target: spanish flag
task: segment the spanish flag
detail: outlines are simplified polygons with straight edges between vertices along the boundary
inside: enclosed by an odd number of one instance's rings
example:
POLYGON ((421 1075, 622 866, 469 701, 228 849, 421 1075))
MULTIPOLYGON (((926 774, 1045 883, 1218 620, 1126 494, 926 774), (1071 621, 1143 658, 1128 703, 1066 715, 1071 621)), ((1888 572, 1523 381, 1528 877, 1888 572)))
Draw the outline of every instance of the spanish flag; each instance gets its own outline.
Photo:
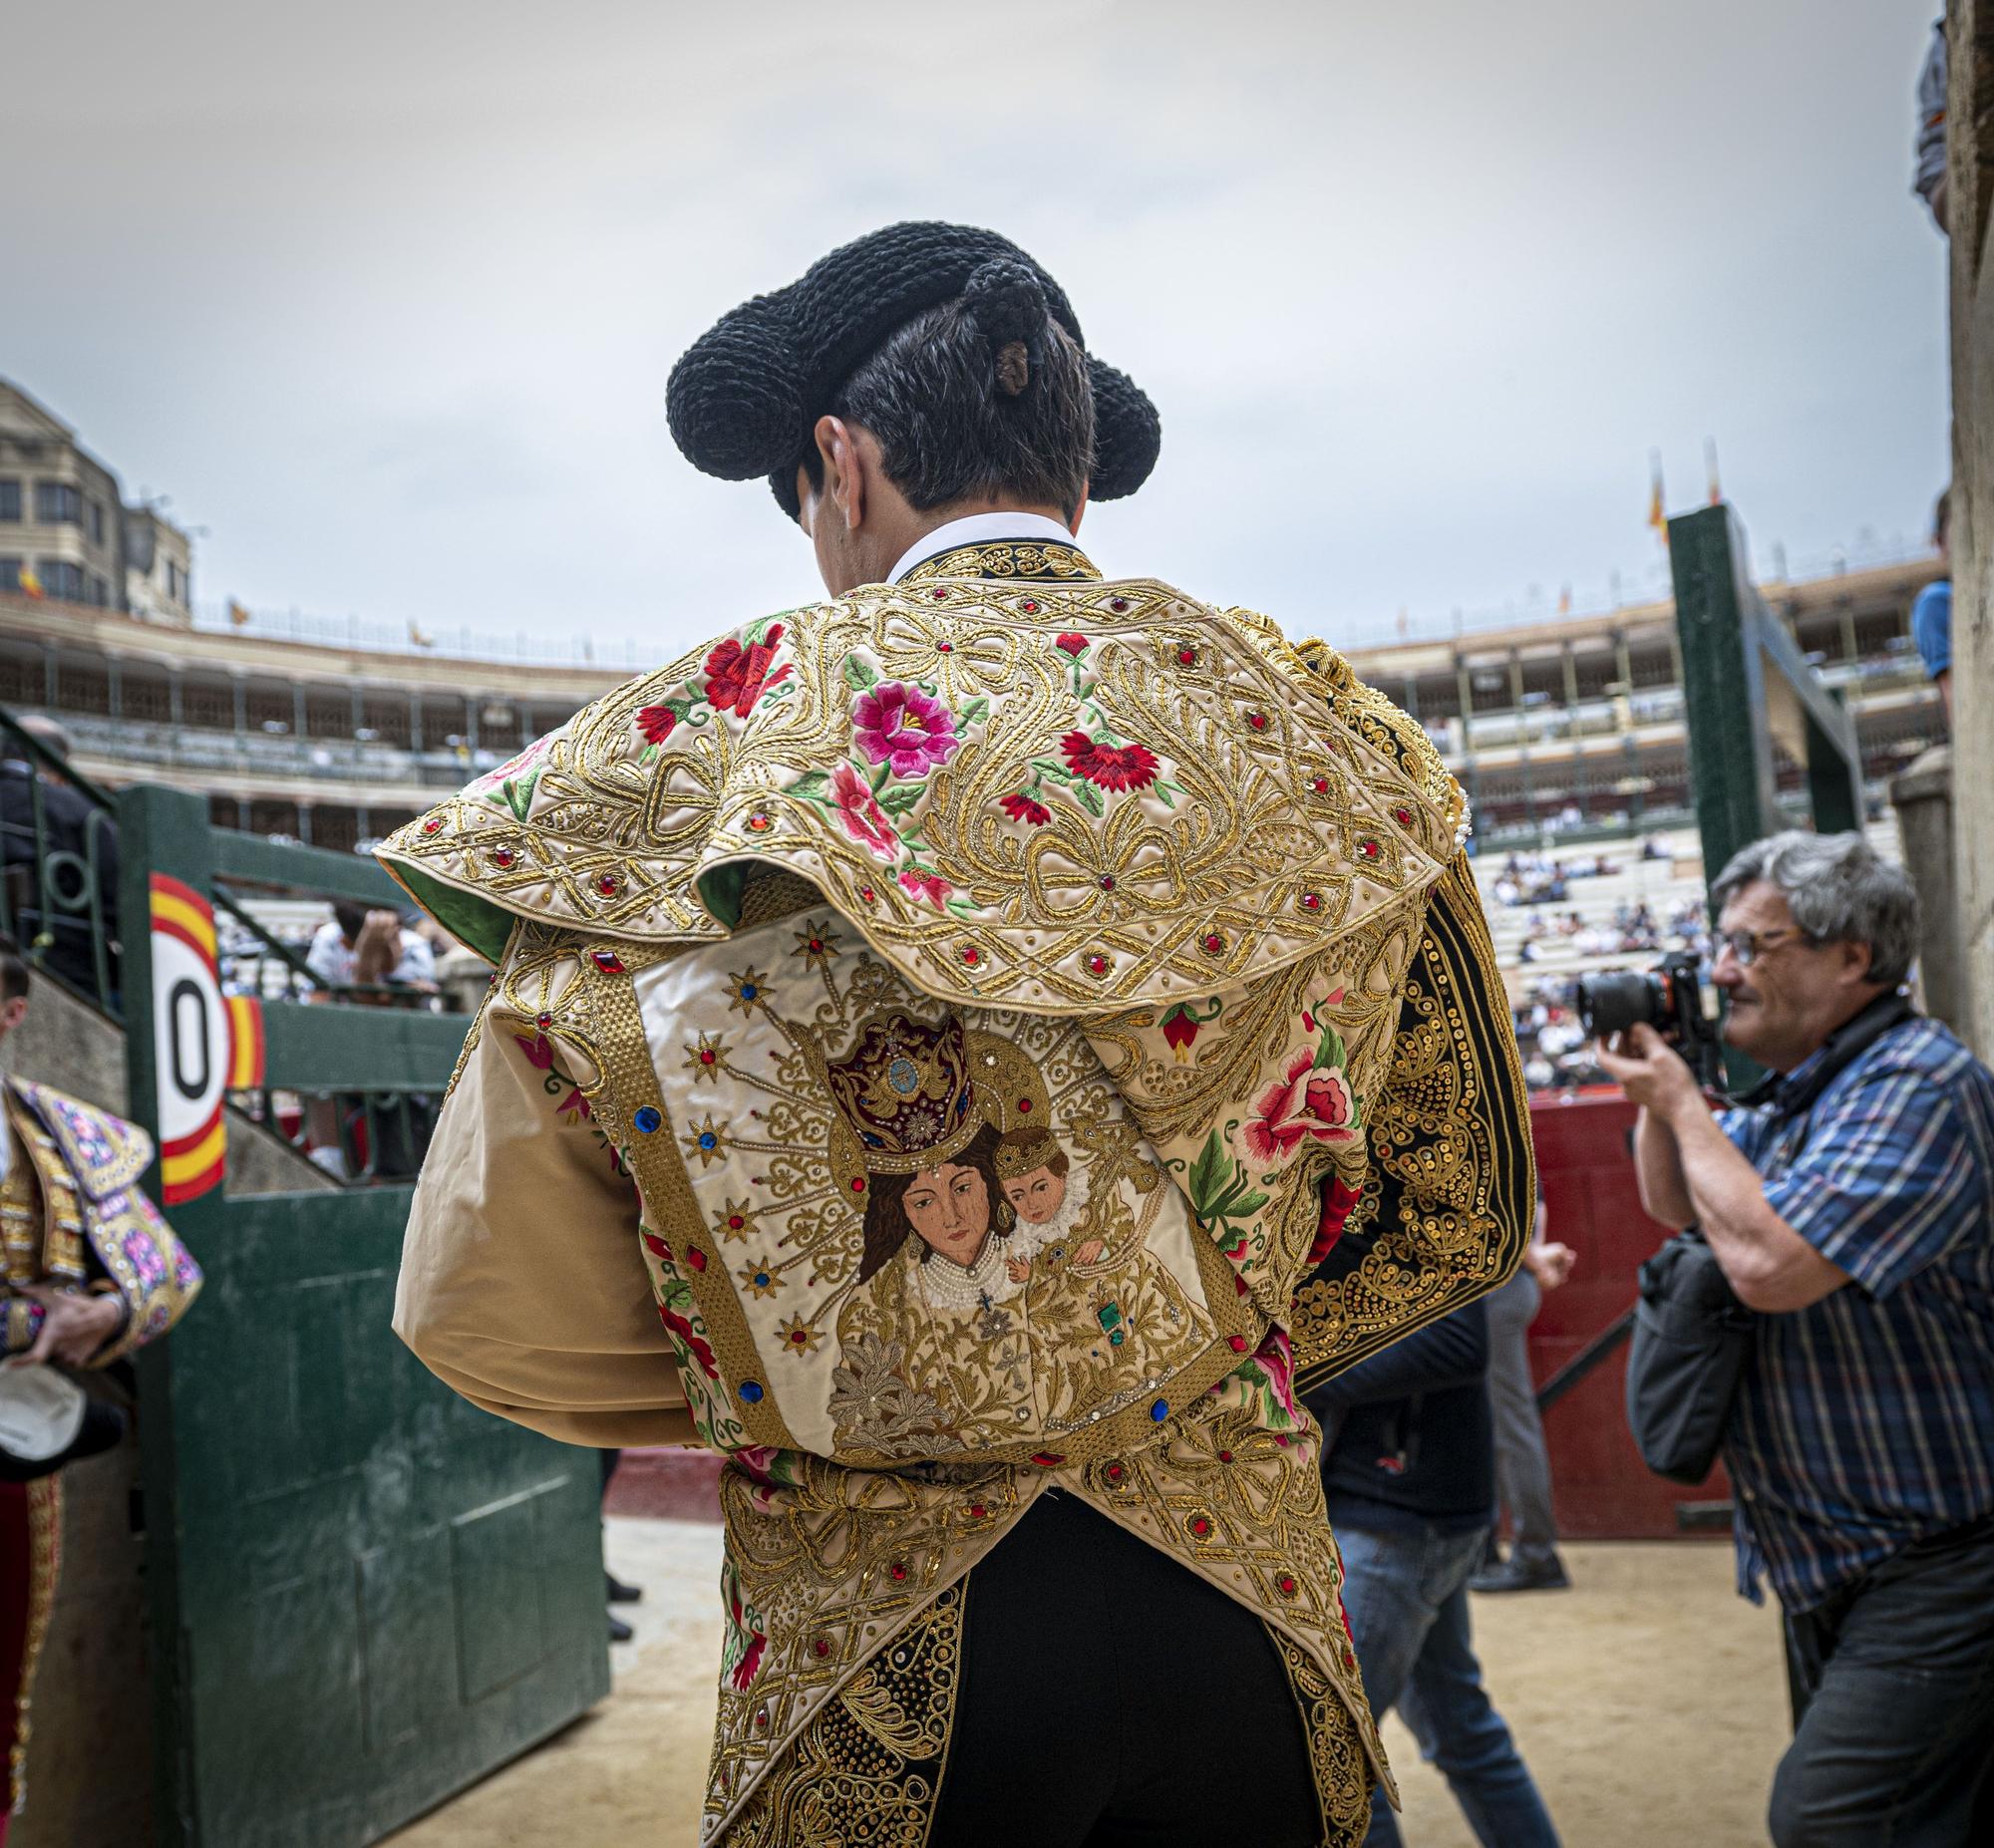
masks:
POLYGON ((1661 542, 1666 546, 1668 542, 1667 521, 1664 506, 1664 486, 1661 460, 1659 452, 1651 454, 1651 498, 1647 522, 1661 542))
POLYGON ((43 599, 45 592, 41 580, 32 565, 24 564, 21 569, 19 577, 19 587, 24 594, 33 599, 43 599))
POLYGON ((228 617, 231 624, 237 627, 245 627, 252 621, 251 612, 237 600, 230 599, 227 606, 228 617))

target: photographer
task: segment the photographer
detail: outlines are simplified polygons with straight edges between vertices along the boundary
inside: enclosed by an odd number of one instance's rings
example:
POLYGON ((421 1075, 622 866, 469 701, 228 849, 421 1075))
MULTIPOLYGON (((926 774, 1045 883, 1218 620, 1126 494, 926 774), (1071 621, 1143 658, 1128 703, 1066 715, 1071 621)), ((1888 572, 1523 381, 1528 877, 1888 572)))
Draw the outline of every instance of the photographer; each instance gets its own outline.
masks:
POLYGON ((1783 832, 1739 852, 1716 880, 1715 982, 1730 1001, 1723 1039, 1776 1075, 1744 1104, 1714 1118, 1689 1068, 1649 1025, 1631 1026, 1600 1059, 1640 1108, 1635 1144, 1643 1206, 1675 1228, 1697 1223, 1738 1300, 1757 1315, 1722 1440, 1737 1503, 1740 1590, 1756 1600, 1764 1571, 1782 1603, 1798 1732, 1774 1780, 1769 1824, 1778 1848, 1840 1844, 1964 1844, 1975 1837, 1974 1802, 1994 1748, 1994 1078, 1942 1025, 1917 1015, 1900 995, 1917 939, 1917 900, 1907 874, 1881 861, 1859 836, 1783 832))

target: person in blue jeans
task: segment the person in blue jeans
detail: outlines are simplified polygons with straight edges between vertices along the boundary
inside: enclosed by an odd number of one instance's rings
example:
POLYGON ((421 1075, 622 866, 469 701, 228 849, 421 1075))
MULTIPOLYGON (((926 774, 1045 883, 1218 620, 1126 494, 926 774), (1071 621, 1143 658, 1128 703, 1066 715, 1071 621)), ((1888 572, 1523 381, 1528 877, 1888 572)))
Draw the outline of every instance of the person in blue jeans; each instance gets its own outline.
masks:
MULTIPOLYGON (((1441 1770, 1484 1848, 1557 1848, 1556 1830, 1506 1726, 1491 1702, 1472 1644, 1468 1582, 1482 1563, 1496 1514, 1493 1419, 1488 1387, 1489 1337, 1486 1307, 1478 1302, 1391 1346, 1307 1393, 1307 1402, 1324 1426, 1323 1485, 1345 1565, 1343 1598, 1367 1693, 1378 1718, 1396 1706, 1428 1759, 1441 1770)), ((1366 1848, 1398 1848, 1402 1838, 1389 1802, 1377 1791, 1366 1848)))

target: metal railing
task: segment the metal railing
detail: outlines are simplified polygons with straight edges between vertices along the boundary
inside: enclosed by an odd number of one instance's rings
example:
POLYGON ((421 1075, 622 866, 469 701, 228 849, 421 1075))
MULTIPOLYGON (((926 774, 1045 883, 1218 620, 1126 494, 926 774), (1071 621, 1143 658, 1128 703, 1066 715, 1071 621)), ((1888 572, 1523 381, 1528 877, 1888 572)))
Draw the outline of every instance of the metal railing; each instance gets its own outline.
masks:
MULTIPOLYGON (((0 928, 13 934, 37 976, 56 982, 114 1020, 124 1021, 124 959, 147 950, 149 919, 122 917, 119 801, 0 708, 0 847, 4 847, 4 878, 0 878, 0 928)), ((214 828, 214 872, 205 892, 215 912, 217 972, 224 994, 253 997, 279 1018, 334 1055, 352 1034, 342 1016, 359 1007, 431 1014, 443 1004, 440 994, 390 982, 366 984, 328 980, 299 946, 285 941, 254 912, 257 894, 293 893, 401 911, 400 892, 373 861, 214 828)), ((229 1091, 232 1106, 348 1182, 408 1179, 427 1146, 436 1088, 424 1080, 370 1082, 361 1066, 362 1080, 314 1094, 267 1083, 229 1091), (318 1151, 338 1149, 338 1163, 318 1151)))

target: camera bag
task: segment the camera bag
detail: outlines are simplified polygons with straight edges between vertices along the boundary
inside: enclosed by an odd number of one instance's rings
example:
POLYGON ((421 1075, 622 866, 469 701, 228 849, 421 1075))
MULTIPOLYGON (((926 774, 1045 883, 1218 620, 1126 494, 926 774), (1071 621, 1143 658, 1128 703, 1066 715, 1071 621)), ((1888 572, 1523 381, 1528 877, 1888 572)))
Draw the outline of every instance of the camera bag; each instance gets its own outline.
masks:
MULTIPOLYGON (((1714 1467, 1755 1332, 1756 1314, 1738 1300, 1701 1231, 1693 1226, 1673 1236, 1641 1266, 1626 1379, 1628 1424, 1647 1467, 1669 1480, 1700 1484, 1714 1467)), ((1907 998, 1894 993, 1877 998, 1828 1038, 1821 1062, 1802 1085, 1775 1105, 1779 1123, 1807 1114, 1830 1081, 1865 1049, 1915 1012, 1907 998)), ((1749 1104, 1777 1091, 1776 1077, 1741 1102, 1749 1104)), ((1806 1143, 1806 1128, 1788 1159, 1797 1158, 1806 1143)))

